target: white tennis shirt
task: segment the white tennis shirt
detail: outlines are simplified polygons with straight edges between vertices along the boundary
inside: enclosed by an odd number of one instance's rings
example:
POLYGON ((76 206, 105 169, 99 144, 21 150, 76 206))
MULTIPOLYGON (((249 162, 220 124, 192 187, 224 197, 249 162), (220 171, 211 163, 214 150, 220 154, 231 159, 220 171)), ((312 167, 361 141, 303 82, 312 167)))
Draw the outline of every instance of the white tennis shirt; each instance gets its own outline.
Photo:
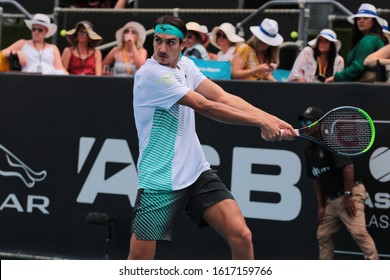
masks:
POLYGON ((139 179, 138 187, 147 189, 160 190, 178 190, 189 186, 197 179, 202 172, 210 168, 209 164, 206 160, 195 129, 195 112, 192 108, 176 103, 190 90, 195 90, 206 77, 197 68, 193 61, 184 56, 179 60, 177 68, 162 65, 152 58, 147 60, 145 64, 136 72, 134 84, 133 97, 134 114, 139 143, 138 173, 139 179))

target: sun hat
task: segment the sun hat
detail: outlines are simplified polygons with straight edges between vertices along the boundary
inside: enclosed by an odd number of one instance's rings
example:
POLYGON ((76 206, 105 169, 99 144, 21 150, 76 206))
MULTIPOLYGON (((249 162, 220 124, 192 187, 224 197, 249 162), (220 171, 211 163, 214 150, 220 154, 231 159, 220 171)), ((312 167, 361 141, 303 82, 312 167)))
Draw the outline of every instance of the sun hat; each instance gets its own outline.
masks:
POLYGON ((278 33, 278 24, 275 20, 271 19, 265 18, 259 26, 252 26, 250 27, 250 31, 260 40, 265 43, 271 46, 279 46, 284 40, 282 36, 278 33))
POLYGON ((196 22, 187 22, 186 25, 187 31, 191 31, 199 33, 201 36, 201 42, 204 42, 208 40, 208 35, 204 33, 200 24, 196 22))
POLYGON ((38 13, 36 14, 35 14, 31 20, 25 19, 27 20, 24 20, 26 25, 30 30, 32 29, 32 25, 36 24, 44 26, 48 29, 47 35, 46 33, 45 38, 48 38, 52 36, 56 33, 57 29, 57 25, 53 23, 51 23, 50 17, 44 14, 38 13))
POLYGON ((139 23, 134 21, 129 21, 131 22, 127 22, 123 27, 118 30, 117 30, 115 35, 118 48, 122 48, 123 40, 123 34, 125 30, 131 28, 136 30, 138 34, 138 39, 137 46, 139 47, 143 46, 144 43, 146 39, 146 31, 143 25, 139 23))
POLYGON ((299 115, 298 118, 299 121, 304 120, 310 120, 314 121, 319 119, 324 115, 324 111, 321 108, 312 106, 306 109, 303 114, 299 115))
POLYGON ((229 41, 233 43, 238 43, 246 41, 241 37, 236 34, 236 30, 234 26, 230 23, 226 22, 224 23, 223 23, 219 26, 214 27, 211 33, 211 38, 210 40, 211 44, 220 49, 220 47, 217 43, 217 37, 216 35, 219 30, 223 31, 229 41))
POLYGON ((81 25, 86 31, 88 36, 92 47, 96 47, 98 45, 103 41, 102 37, 95 32, 91 23, 87 21, 83 20, 85 21, 81 21, 76 24, 75 28, 72 29, 66 32, 66 38, 69 43, 73 45, 75 42, 77 38, 77 31, 81 25))
POLYGON ((322 29, 315 39, 312 40, 308 42, 309 45, 314 48, 317 46, 317 41, 319 37, 322 37, 334 43, 336 48, 336 52, 338 52, 340 50, 341 46, 341 42, 337 39, 337 35, 336 34, 333 30, 329 29, 322 29))
POLYGON ((368 3, 364 3, 360 5, 356 14, 352 15, 347 18, 350 23, 354 24, 354 19, 359 17, 376 18, 377 22, 382 26, 382 20, 379 16, 378 18, 376 7, 373 5, 368 3))
POLYGON ((389 28, 387 20, 383 19, 382 20, 382 31, 385 33, 390 34, 389 28))

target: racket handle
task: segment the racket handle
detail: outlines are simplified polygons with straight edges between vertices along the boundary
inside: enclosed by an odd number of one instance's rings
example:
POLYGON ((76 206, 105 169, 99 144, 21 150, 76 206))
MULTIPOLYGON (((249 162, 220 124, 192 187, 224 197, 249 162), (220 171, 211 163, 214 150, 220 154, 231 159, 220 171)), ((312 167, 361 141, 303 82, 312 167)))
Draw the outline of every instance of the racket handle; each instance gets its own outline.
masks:
MULTIPOLYGON (((269 141, 269 139, 265 137, 264 133, 262 131, 261 135, 262 137, 265 141, 269 141)), ((282 138, 284 135, 285 130, 284 129, 280 129, 281 135, 282 138)), ((294 129, 298 137, 299 136, 300 136, 299 130, 298 129, 294 129)))

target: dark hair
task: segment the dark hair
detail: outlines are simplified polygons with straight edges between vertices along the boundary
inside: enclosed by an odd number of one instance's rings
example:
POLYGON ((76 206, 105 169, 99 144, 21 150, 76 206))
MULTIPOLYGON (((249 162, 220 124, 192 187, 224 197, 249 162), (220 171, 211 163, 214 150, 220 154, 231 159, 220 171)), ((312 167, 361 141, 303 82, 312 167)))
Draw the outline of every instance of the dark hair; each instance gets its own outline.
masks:
MULTIPOLYGON (((325 75, 326 77, 330 77, 333 76, 334 64, 335 59, 337 55, 336 47, 334 42, 330 42, 330 48, 328 52, 328 58, 327 56, 328 61, 328 65, 327 68, 325 75)), ((318 41, 314 50, 314 58, 316 61, 319 54, 318 41)), ((317 72, 319 71, 318 66, 317 68, 317 72)), ((319 73, 315 73, 317 74, 319 73)))
MULTIPOLYGON (((355 18, 354 21, 351 34, 351 44, 350 48, 353 49, 359 42, 364 36, 364 34, 359 30, 357 26, 357 22, 358 18, 355 18)), ((383 42, 386 46, 387 45, 389 41, 387 40, 383 34, 382 27, 378 22, 376 18, 372 18, 374 23, 369 33, 369 34, 378 36, 383 42)))
MULTIPOLYGON (((185 24, 180 18, 169 15, 164 15, 166 16, 162 16, 155 20, 154 24, 153 25, 153 29, 159 24, 169 24, 176 27, 180 30, 182 31, 184 36, 187 34, 187 29, 185 24)), ((180 43, 182 43, 182 41, 184 40, 180 39, 180 43)))

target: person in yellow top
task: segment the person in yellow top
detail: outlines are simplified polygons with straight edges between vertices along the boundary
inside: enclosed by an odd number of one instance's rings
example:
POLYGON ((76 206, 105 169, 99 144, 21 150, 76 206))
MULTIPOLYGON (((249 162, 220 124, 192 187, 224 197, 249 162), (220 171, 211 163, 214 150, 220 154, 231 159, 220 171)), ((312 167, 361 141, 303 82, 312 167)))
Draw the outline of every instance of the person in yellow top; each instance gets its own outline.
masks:
POLYGON ((284 40, 282 36, 278 33, 278 24, 275 20, 266 18, 261 23, 259 26, 251 26, 250 29, 253 35, 245 44, 242 44, 236 48, 232 64, 232 79, 257 80, 265 80, 276 81, 272 73, 276 68, 279 63, 279 46, 284 40))

